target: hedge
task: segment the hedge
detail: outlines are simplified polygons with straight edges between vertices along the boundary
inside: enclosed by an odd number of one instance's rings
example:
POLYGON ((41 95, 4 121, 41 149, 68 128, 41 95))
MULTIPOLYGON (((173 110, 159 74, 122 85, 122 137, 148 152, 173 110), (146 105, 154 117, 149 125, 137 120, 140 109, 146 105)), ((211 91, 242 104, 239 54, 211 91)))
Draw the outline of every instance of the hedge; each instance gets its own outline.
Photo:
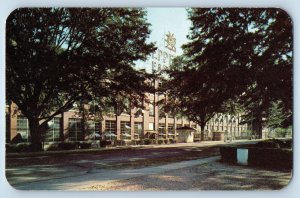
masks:
MULTIPOLYGON (((251 166, 256 166, 266 168, 274 169, 287 170, 291 170, 293 167, 293 153, 291 149, 271 148, 266 148, 248 147, 248 165, 251 166)), ((220 148, 221 160, 222 162, 233 163, 237 163, 237 150, 239 147, 235 147, 224 146, 220 148)), ((244 148, 246 147, 241 147, 239 148, 244 148)))

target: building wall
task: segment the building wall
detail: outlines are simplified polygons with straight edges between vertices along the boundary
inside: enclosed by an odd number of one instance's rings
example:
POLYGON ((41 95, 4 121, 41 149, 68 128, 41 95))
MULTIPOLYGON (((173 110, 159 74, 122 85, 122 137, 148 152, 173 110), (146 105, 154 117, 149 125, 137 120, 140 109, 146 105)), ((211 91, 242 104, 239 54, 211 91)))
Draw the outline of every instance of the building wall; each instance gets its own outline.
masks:
MULTIPOLYGON (((137 111, 142 111, 139 109, 133 108, 127 113, 123 113, 117 117, 113 112, 104 116, 103 119, 99 125, 99 129, 95 129, 103 134, 106 132, 105 123, 107 121, 116 121, 116 128, 115 132, 117 141, 122 139, 121 128, 121 122, 128 122, 130 126, 129 131, 131 141, 135 139, 134 123, 142 123, 143 132, 139 138, 139 139, 144 138, 147 133, 158 133, 158 138, 163 138, 167 139, 171 138, 175 138, 174 134, 176 134, 176 128, 184 126, 194 127, 200 134, 200 127, 184 118, 180 118, 172 117, 167 115, 160 117, 160 112, 159 107, 156 103, 165 98, 165 94, 154 93, 148 93, 147 96, 150 102, 153 106, 154 116, 150 115, 150 104, 145 101, 145 110, 143 110, 141 114, 137 115, 137 111), (168 132, 169 125, 173 130, 169 136, 168 132), (159 135, 159 133, 164 133, 164 135, 159 135)), ((230 115, 216 114, 207 124, 205 128, 205 136, 207 140, 212 138, 212 132, 223 132, 231 136, 237 137, 243 135, 242 133, 247 130, 247 125, 239 125, 240 119, 240 115, 236 115, 234 116, 230 115)), ((79 111, 75 108, 56 117, 61 118, 61 140, 70 141, 70 119, 82 119, 79 111)), ((6 107, 6 111, 9 116, 9 125, 10 135, 9 139, 12 140, 17 134, 17 121, 20 114, 17 110, 17 106, 14 104, 6 107)), ((158 87, 159 83, 155 81, 153 86, 158 87)), ((81 141, 85 139, 77 139, 81 141)))

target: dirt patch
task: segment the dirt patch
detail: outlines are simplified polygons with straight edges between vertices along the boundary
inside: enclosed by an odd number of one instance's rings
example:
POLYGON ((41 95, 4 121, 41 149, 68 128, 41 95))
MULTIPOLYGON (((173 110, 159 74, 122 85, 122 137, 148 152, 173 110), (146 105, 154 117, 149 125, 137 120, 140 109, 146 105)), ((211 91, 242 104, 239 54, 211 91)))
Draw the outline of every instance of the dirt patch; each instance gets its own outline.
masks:
POLYGON ((266 170, 240 166, 229 165, 218 162, 212 163, 169 171, 163 173, 133 178, 125 180, 121 180, 93 185, 84 187, 80 190, 110 191, 139 191, 143 190, 152 191, 179 190, 277 190, 287 186, 291 179, 291 172, 285 172, 266 170))

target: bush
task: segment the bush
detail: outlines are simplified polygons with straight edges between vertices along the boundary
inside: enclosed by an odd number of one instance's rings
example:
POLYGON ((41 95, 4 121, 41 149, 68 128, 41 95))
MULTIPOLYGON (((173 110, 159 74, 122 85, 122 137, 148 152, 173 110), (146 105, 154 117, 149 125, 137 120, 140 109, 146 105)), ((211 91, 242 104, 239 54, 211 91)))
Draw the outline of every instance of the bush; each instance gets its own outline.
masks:
POLYGON ((146 139, 142 140, 142 143, 146 145, 147 145, 151 144, 151 140, 149 139, 146 139))
POLYGON ((238 147, 225 147, 227 146, 220 147, 221 159, 222 162, 233 163, 237 163, 237 149, 240 148, 247 148, 248 150, 248 165, 252 166, 256 166, 270 169, 289 170, 293 169, 293 154, 291 149, 269 148, 260 148, 249 145, 249 147, 242 146, 237 148, 238 147))
POLYGON ((291 149, 292 147, 292 139, 270 139, 272 140, 267 140, 269 141, 277 143, 280 147, 281 148, 287 148, 291 149))
POLYGON ((91 143, 85 142, 80 142, 79 144, 79 148, 82 149, 91 149, 91 143))
POLYGON ((280 148, 280 143, 279 145, 278 141, 271 140, 267 140, 267 141, 258 142, 256 145, 256 147, 261 148, 280 148))
POLYGON ((155 139, 151 139, 151 144, 157 144, 157 140, 155 139))
POLYGON ((224 147, 220 147, 221 160, 222 162, 233 163, 237 163, 237 156, 236 158, 237 153, 237 149, 238 148, 234 147, 222 146, 224 147))
POLYGON ((17 133, 17 134, 11 141, 12 144, 16 144, 24 142, 24 141, 20 133, 17 133))
POLYGON ((105 147, 113 144, 112 143, 112 142, 108 140, 104 140, 100 142, 100 147, 105 147))
POLYGON ((58 144, 59 151, 60 150, 73 150, 77 148, 77 144, 79 143, 71 142, 62 142, 58 144))
POLYGON ((157 143, 159 144, 163 144, 164 142, 164 140, 158 140, 157 143))
POLYGON ((141 141, 139 140, 132 140, 132 145, 140 145, 141 143, 141 141))
POLYGON ((287 149, 269 148, 249 148, 248 152, 248 161, 249 165, 263 167, 263 168, 280 169, 292 169, 293 165, 293 157, 292 150, 287 149))
POLYGON ((169 139, 169 143, 172 144, 176 143, 176 140, 172 139, 169 139))
POLYGON ((51 144, 44 150, 49 151, 57 151, 61 149, 59 148, 58 143, 54 143, 52 144, 51 144))
POLYGON ((6 144, 6 152, 10 153, 23 152, 30 152, 32 151, 31 144, 32 143, 20 143, 18 144, 6 144))

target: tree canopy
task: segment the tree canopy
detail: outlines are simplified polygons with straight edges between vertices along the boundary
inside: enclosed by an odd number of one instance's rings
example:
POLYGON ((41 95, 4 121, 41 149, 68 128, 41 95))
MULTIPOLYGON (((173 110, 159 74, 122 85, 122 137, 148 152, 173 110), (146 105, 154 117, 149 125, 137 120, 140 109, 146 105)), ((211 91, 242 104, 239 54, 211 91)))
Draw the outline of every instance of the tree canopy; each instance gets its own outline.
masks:
POLYGON ((188 16, 192 23, 188 37, 191 41, 183 46, 184 52, 183 56, 185 61, 182 66, 175 64, 169 72, 172 82, 180 82, 181 78, 180 75, 184 75, 184 82, 189 82, 187 86, 182 86, 182 83, 173 84, 178 88, 177 92, 187 97, 193 97, 195 94, 195 100, 190 102, 195 106, 190 109, 193 113, 207 98, 207 103, 203 104, 205 108, 214 106, 218 108, 211 108, 205 111, 208 115, 219 110, 228 101, 233 101, 242 105, 245 116, 245 122, 252 120, 258 125, 256 129, 257 134, 261 132, 263 119, 269 117, 270 110, 275 102, 278 108, 284 116, 283 122, 291 124, 292 116, 292 25, 290 17, 282 10, 278 9, 238 9, 218 8, 208 9, 193 8, 188 10, 188 16))
POLYGON ((75 101, 83 100, 99 99, 99 105, 104 97, 113 99, 110 94, 114 92, 124 92, 132 97, 132 101, 138 101, 143 97, 145 89, 149 87, 144 83, 149 76, 143 71, 138 71, 133 67, 136 60, 145 60, 147 55, 155 50, 154 44, 145 42, 150 33, 149 24, 146 20, 146 13, 144 9, 116 8, 112 9, 106 8, 97 9, 75 8, 20 8, 11 13, 7 20, 6 33, 6 47, 7 51, 6 62, 6 90, 7 98, 17 104, 19 110, 28 118, 32 144, 40 145, 41 138, 40 134, 44 126, 56 115, 70 109, 75 101))

